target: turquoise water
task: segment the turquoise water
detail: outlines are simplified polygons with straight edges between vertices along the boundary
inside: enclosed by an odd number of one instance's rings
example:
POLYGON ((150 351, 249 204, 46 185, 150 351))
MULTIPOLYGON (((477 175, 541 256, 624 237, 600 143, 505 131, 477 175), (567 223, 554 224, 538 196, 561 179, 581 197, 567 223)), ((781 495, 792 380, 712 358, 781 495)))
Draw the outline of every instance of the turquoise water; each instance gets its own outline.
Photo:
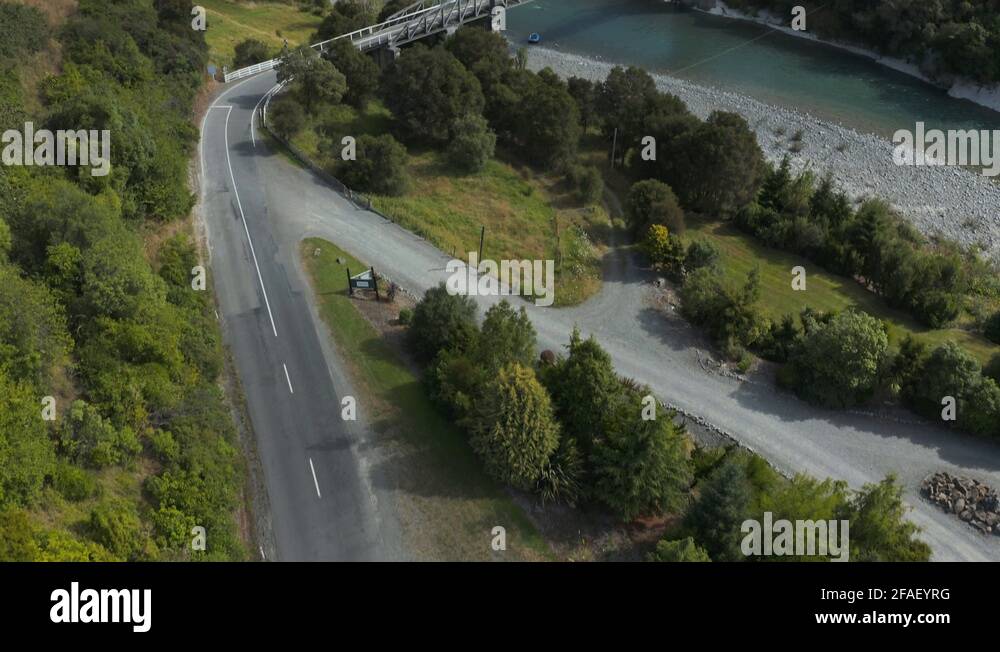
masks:
POLYGON ((769 103, 794 108, 852 128, 888 136, 899 128, 911 128, 919 120, 939 128, 1000 128, 1000 113, 948 96, 945 91, 851 53, 770 30, 763 26, 682 9, 652 0, 536 0, 531 4, 509 11, 507 36, 515 43, 525 43, 529 32, 541 32, 544 47, 609 61, 635 65, 702 84, 739 92, 769 103))

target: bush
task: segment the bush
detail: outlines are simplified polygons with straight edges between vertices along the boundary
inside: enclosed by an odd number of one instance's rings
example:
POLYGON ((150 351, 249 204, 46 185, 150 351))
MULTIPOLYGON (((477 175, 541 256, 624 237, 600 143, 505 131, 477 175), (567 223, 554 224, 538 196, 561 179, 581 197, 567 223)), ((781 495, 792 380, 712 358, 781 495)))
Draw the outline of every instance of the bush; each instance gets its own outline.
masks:
POLYGON ((604 181, 600 171, 597 167, 590 165, 581 165, 576 164, 569 166, 567 173, 567 180, 578 201, 586 205, 591 205, 599 203, 603 195, 604 187, 604 181))
POLYGON ((406 169, 407 155, 406 148, 387 133, 380 136, 363 135, 357 139, 356 160, 338 161, 333 168, 335 173, 346 186, 359 191, 391 196, 398 196, 405 192, 408 181, 406 169))
POLYGON ((476 304, 470 297, 462 295, 451 295, 443 283, 427 291, 424 297, 415 307, 408 333, 409 343, 415 355, 424 362, 428 362, 436 357, 442 350, 467 351, 473 343, 478 330, 475 319, 476 315, 476 304))
POLYGON ((650 226, 657 224, 667 227, 669 231, 680 235, 685 229, 684 211, 680 207, 678 200, 670 186, 657 180, 646 180, 635 183, 630 190, 626 204, 626 220, 635 233, 640 234, 647 232, 650 226))
POLYGON ((649 561, 660 562, 711 562, 709 555, 704 549, 696 545, 692 537, 678 540, 662 540, 658 542, 655 551, 649 555, 649 561))
POLYGON ((307 121, 307 117, 305 111, 294 96, 287 95, 272 104, 269 113, 269 127, 273 129, 278 136, 285 140, 289 141, 303 129, 307 121))
POLYGON ((409 326, 412 322, 413 314, 413 310, 406 308, 402 308, 399 312, 398 318, 398 322, 400 325, 409 326))
POLYGON ((484 387, 473 408, 473 413, 470 417, 471 446, 483 460, 487 474, 522 491, 534 489, 559 443, 559 427, 554 417, 549 397, 531 369, 515 363, 505 367, 484 387))
POLYGON ((683 244, 680 238, 669 231, 667 227, 659 224, 653 224, 649 228, 645 238, 642 243, 642 248, 648 257, 653 268, 667 274, 675 279, 680 279, 683 274, 686 256, 683 244))
POLYGON ((486 120, 482 116, 474 114, 467 114, 457 120, 452 128, 452 139, 447 148, 447 156, 449 161, 455 168, 467 173, 481 172, 494 155, 497 138, 494 132, 490 130, 486 120))
POLYGON ((152 543, 144 531, 142 525, 133 505, 118 500, 101 503, 91 511, 90 526, 95 540, 116 555, 126 560, 133 561, 149 557, 149 548, 152 543))
POLYGON ((53 478, 53 486, 65 499, 72 501, 81 501, 93 495, 97 486, 93 477, 84 470, 65 461, 61 461, 57 464, 53 478))
POLYGON ((721 258, 721 254, 717 246, 709 240, 703 239, 698 239, 692 241, 688 246, 684 259, 684 266, 687 271, 693 271, 702 268, 715 266, 721 258))
POLYGON ((109 420, 102 417, 97 408, 78 399, 73 404, 60 425, 59 436, 61 448, 69 458, 99 468, 114 465, 123 465, 133 460, 141 451, 141 446, 134 432, 128 426, 118 430, 109 420))
POLYGON ((347 89, 343 98, 344 102, 360 110, 364 109, 377 90, 380 73, 378 66, 372 58, 358 49, 353 43, 346 39, 341 39, 327 45, 323 56, 333 63, 336 67, 346 77, 347 89))
POLYGON ((252 39, 246 39, 237 44, 234 49, 234 68, 238 69, 250 66, 270 59, 271 57, 268 46, 260 40, 252 39))
POLYGON ((699 497, 685 516, 684 525, 704 547, 713 561, 741 561, 746 559, 739 546, 742 538, 741 523, 748 518, 752 496, 752 489, 747 473, 745 458, 743 454, 730 454, 700 487, 699 497))
POLYGON ((848 310, 837 315, 827 324, 806 334, 790 362, 795 370, 797 393, 810 402, 829 407, 849 407, 864 403, 871 398, 880 380, 888 354, 888 337, 886 327, 880 320, 860 311, 848 310))

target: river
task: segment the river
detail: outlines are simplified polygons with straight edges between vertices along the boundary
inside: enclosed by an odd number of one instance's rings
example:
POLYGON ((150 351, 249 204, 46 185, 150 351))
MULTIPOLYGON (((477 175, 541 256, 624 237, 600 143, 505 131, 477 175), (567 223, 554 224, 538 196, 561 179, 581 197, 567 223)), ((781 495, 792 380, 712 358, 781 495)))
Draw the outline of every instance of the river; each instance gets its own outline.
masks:
POLYGON ((859 131, 890 137, 899 128, 911 129, 918 120, 936 128, 991 129, 1000 126, 1000 114, 968 101, 950 98, 945 91, 857 54, 785 34, 754 23, 710 15, 650 0, 538 0, 508 13, 508 36, 514 43, 526 43, 528 33, 540 32, 544 47, 611 62, 636 65, 700 84, 741 93, 767 103, 795 109, 859 131))

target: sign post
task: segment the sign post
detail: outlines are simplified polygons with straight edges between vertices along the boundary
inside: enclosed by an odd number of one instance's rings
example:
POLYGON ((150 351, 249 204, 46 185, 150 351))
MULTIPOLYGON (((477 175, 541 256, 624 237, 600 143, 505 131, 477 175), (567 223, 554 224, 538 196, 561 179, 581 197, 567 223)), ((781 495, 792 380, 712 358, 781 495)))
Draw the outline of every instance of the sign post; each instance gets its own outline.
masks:
POLYGON ((381 300, 377 284, 377 277, 372 266, 371 268, 357 275, 351 276, 348 267, 347 271, 349 284, 349 293, 352 297, 354 289, 374 290, 377 300, 381 300))

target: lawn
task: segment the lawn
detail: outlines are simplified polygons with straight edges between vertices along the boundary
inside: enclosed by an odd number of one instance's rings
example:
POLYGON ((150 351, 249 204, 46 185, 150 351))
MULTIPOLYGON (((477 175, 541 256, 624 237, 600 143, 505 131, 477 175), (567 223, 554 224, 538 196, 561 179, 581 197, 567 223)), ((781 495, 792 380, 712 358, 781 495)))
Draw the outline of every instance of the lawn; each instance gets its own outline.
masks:
MULTIPOLYGON (((562 187, 561 178, 553 174, 539 174, 529 167, 500 157, 491 161, 481 173, 462 175, 450 169, 440 152, 428 150, 411 150, 408 165, 410 179, 409 190, 401 197, 373 196, 375 207, 405 228, 425 238, 443 251, 457 258, 466 259, 470 251, 478 251, 481 229, 485 226, 483 257, 495 260, 530 259, 554 260, 556 267, 555 306, 576 305, 595 293, 601 288, 601 240, 608 231, 609 218, 604 206, 584 207, 562 187)), ((343 105, 330 108, 314 121, 339 144, 341 135, 379 134, 388 131, 391 116, 379 102, 372 102, 363 114, 343 105)), ((317 162, 330 163, 315 128, 306 127, 294 139, 295 145, 317 162)))
POLYGON ((430 402, 420 380, 395 350, 355 307, 355 300, 347 296, 345 264, 355 271, 369 267, 324 239, 308 239, 302 243, 302 254, 322 315, 347 363, 354 383, 360 393, 359 410, 368 415, 379 436, 378 446, 393 447, 391 478, 397 483, 398 506, 408 548, 430 558, 456 560, 516 559, 521 560, 551 559, 551 551, 520 508, 504 490, 484 474, 463 433, 439 413, 430 402), (490 532, 495 525, 506 527, 507 552, 495 554, 490 548, 490 532))
POLYGON ((985 365, 994 354, 1000 353, 1000 348, 976 333, 956 328, 933 330, 919 324, 903 313, 888 308, 881 299, 851 279, 829 273, 800 257, 764 246, 730 224, 690 219, 684 239, 707 238, 717 245, 722 253, 723 268, 728 279, 735 283, 743 283, 755 266, 759 267, 762 288, 760 306, 766 315, 776 320, 789 313, 797 315, 806 307, 826 311, 838 311, 853 306, 882 319, 889 325, 890 339, 895 345, 909 332, 934 346, 952 339, 978 358, 985 365), (791 289, 792 267, 801 266, 806 269, 807 286, 805 292, 791 289))
POLYGON ((296 4, 277 2, 251 2, 227 0, 201 0, 197 3, 206 9, 208 18, 208 28, 205 33, 211 62, 220 65, 232 66, 235 46, 245 39, 252 38, 260 40, 270 46, 276 54, 282 47, 286 38, 290 47, 306 44, 321 22, 321 18, 307 11, 301 11, 296 4))

